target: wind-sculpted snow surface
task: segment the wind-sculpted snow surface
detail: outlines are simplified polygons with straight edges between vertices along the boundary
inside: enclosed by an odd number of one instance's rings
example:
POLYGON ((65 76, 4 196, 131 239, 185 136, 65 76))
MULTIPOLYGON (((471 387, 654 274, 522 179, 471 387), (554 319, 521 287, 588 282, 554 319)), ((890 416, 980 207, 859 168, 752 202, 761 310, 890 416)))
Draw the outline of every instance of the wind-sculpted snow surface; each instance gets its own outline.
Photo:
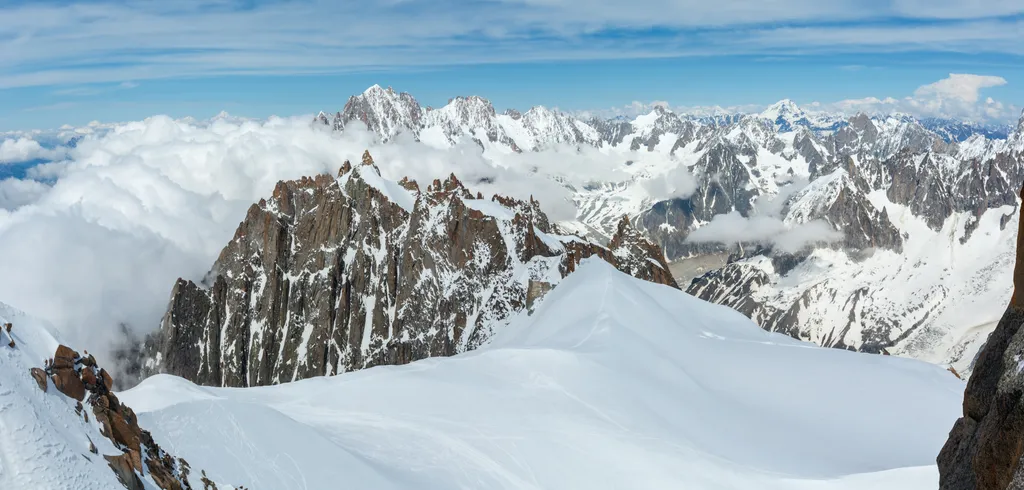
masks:
POLYGON ((701 301, 668 287, 631 278, 593 257, 562 281, 531 316, 521 312, 484 347, 452 357, 426 359, 402 366, 380 366, 339 376, 321 377, 274 386, 242 389, 202 388, 174 376, 159 375, 120 395, 173 451, 206 463, 211 478, 240 482, 249 488, 302 489, 339 488, 449 488, 818 489, 934 489, 938 478, 933 460, 958 412, 963 383, 942 368, 913 360, 825 349, 762 330, 734 310, 701 301), (218 440, 235 452, 216 454, 208 441, 218 440))

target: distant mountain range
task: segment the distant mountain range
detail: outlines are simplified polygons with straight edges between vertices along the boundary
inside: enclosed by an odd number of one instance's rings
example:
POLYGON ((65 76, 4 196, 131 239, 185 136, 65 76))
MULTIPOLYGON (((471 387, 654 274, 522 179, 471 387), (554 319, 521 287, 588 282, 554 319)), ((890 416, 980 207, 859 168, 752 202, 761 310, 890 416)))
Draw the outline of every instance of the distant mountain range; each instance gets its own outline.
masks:
MULTIPOLYGON (((322 111, 315 119, 338 130, 354 120, 361 120, 387 140, 404 131, 427 141, 436 136, 434 128, 441 127, 441 135, 450 138, 459 133, 456 128, 484 129, 501 141, 519 136, 516 146, 521 149, 537 149, 545 143, 597 143, 592 130, 617 127, 638 119, 619 116, 605 118, 592 116, 589 112, 565 112, 537 105, 524 112, 508 109, 499 114, 488 100, 478 96, 456 97, 440 108, 422 107, 412 95, 374 85, 359 95, 351 97, 343 110, 332 115, 322 111)), ((703 126, 724 126, 735 124, 747 116, 773 122, 781 133, 804 127, 819 135, 832 133, 848 125, 849 116, 836 112, 805 110, 789 99, 782 99, 756 114, 733 112, 723 108, 676 113, 662 105, 650 106, 651 113, 672 114, 671 118, 680 122, 690 122, 703 126)), ((1011 125, 982 124, 954 119, 930 118, 917 119, 910 115, 896 113, 871 116, 875 120, 896 119, 917 124, 934 133, 948 143, 965 141, 976 134, 991 139, 1004 139, 1014 130, 1011 125)))
POLYGON ((578 210, 576 219, 558 225, 598 240, 609 240, 621 215, 627 215, 674 260, 717 255, 730 264, 694 280, 690 293, 737 308, 768 329, 835 347, 909 355, 970 370, 973 356, 997 320, 973 314, 979 304, 988 305, 979 311, 1001 311, 992 305, 1009 300, 1007 271, 1011 268, 1019 190, 1024 180, 1024 120, 1014 128, 995 128, 957 121, 919 120, 904 114, 844 116, 805 110, 786 99, 756 114, 677 114, 659 105, 634 118, 584 118, 541 106, 498 113, 487 99, 477 96, 453 98, 442 108, 422 107, 412 95, 374 86, 350 98, 341 112, 318 114, 313 124, 342 132, 355 125, 371 130, 385 143, 402 135, 442 149, 472 140, 487 156, 545 150, 596 151, 603 155, 620 155, 627 180, 612 180, 552 165, 536 168, 570 190, 578 210), (690 176, 693 192, 654 192, 655 184, 681 176, 690 176), (715 239, 712 226, 691 238, 695 231, 726 218, 734 221, 732 236, 715 239))

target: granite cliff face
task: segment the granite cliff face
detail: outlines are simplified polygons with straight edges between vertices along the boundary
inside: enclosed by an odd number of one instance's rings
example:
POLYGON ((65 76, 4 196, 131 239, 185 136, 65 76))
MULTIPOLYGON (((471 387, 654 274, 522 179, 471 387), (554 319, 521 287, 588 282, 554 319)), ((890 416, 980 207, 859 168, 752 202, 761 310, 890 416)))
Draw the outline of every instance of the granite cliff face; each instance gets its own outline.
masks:
MULTIPOLYGON (((946 443, 937 459, 940 472, 940 490, 999 490, 1024 488, 1024 399, 1024 328, 1024 262, 1024 220, 1019 230, 1013 281, 1014 291, 1011 302, 979 355, 975 369, 968 382, 964 396, 963 415, 955 424, 946 443)), ((1024 188, 1020 196, 1024 200, 1024 188)))
POLYGON ((470 193, 454 175, 421 189, 415 181, 396 183, 383 179, 368 153, 359 166, 344 165, 337 177, 324 175, 278 184, 271 198, 254 204, 202 284, 178 280, 160 329, 146 340, 144 374, 163 372, 179 375, 200 384, 219 386, 267 385, 360 369, 381 364, 401 364, 432 356, 447 356, 477 347, 512 316, 525 310, 530 281, 554 285, 586 257, 597 256, 638 277, 676 287, 660 248, 646 240, 624 219, 609 248, 578 237, 556 235, 537 202, 495 196, 491 201, 470 193))

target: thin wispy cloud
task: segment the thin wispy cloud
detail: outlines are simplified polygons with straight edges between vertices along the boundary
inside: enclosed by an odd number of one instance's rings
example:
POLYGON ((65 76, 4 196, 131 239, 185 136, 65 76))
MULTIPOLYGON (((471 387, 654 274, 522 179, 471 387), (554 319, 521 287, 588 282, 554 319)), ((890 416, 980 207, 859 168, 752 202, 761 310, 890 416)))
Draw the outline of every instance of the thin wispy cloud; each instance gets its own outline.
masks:
POLYGON ((1021 15, 1024 7, 1019 1, 988 0, 952 1, 895 0, 866 11, 861 0, 818 1, 814 0, 725 0, 717 2, 646 0, 627 2, 563 0, 437 1, 414 0, 367 2, 182 0, 178 2, 6 2, 0 10, 0 87, 105 83, 134 84, 128 80, 249 74, 332 73, 393 67, 549 60, 636 58, 717 54, 796 55, 806 52, 932 50, 1001 52, 1024 55, 1021 15))

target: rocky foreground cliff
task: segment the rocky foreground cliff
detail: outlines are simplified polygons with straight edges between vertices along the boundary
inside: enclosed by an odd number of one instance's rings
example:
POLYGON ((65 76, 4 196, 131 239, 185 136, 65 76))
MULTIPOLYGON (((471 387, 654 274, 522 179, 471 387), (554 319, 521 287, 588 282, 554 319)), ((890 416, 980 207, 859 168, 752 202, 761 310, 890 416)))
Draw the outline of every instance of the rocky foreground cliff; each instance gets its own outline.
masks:
MULTIPOLYGON (((1024 313, 1024 220, 1020 225, 1013 278, 1014 292, 1010 304, 979 355, 975 368, 966 388, 963 404, 963 417, 957 420, 937 460, 940 472, 940 489, 945 490, 987 490, 1024 489, 1024 379, 1024 313)), ((1024 200, 1024 188, 1020 194, 1024 200)))
POLYGON ((454 175, 421 188, 415 181, 385 181, 367 152, 360 165, 345 164, 336 177, 325 175, 278 183, 271 198, 253 205, 201 285, 181 279, 174 286, 168 311, 159 330, 147 339, 144 349, 144 374, 171 373, 208 386, 264 386, 322 375, 330 375, 383 364, 402 364, 432 356, 447 356, 472 349, 572 271, 582 259, 596 255, 633 276, 676 287, 660 248, 648 241, 623 218, 608 248, 578 237, 558 234, 536 202, 495 196, 489 200, 471 193, 454 175))
POLYGON ((50 326, 0 302, 0 336, 4 344, 0 349, 0 489, 52 489, 109 490, 123 487, 132 490, 188 490, 245 489, 208 479, 201 460, 186 461, 172 444, 162 447, 166 440, 143 428, 135 411, 114 393, 114 379, 94 356, 84 351, 80 354, 57 340, 50 326))

